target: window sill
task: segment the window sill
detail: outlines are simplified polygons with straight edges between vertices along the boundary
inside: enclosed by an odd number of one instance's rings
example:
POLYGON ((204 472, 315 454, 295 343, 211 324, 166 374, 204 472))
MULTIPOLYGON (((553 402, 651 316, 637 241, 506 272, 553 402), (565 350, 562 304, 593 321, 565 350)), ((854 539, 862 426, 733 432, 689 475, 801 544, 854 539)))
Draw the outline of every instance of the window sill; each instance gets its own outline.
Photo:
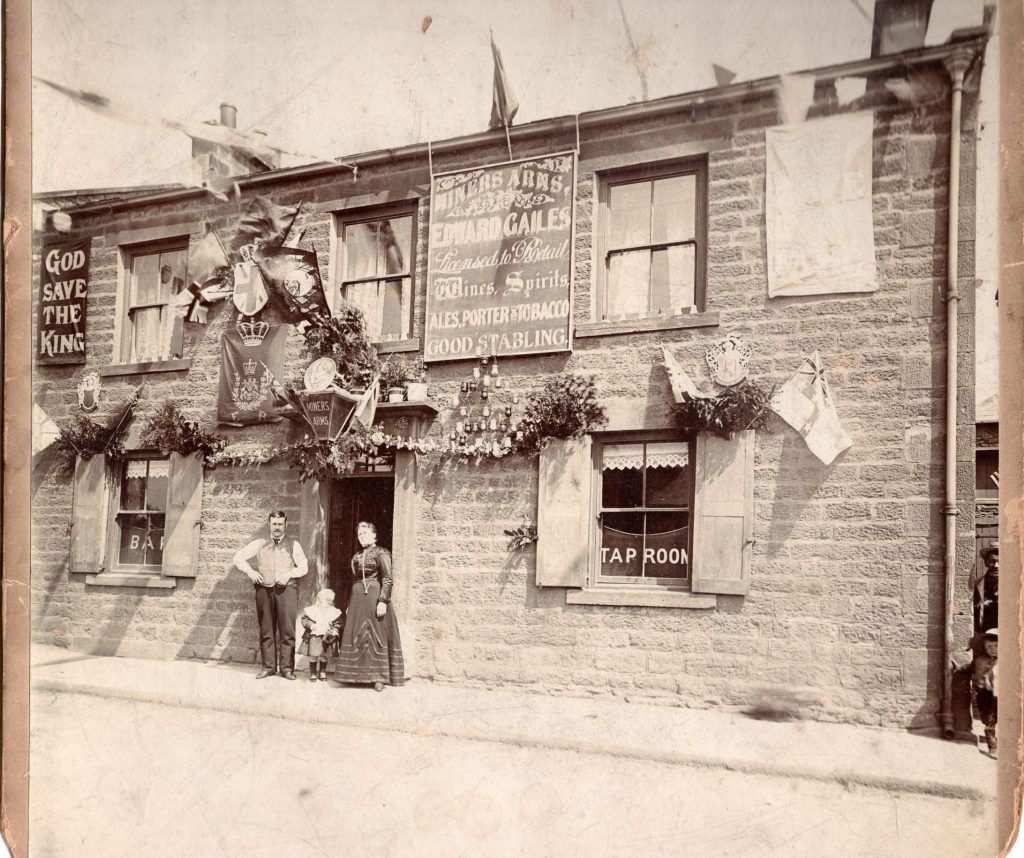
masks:
POLYGON ((589 321, 576 327, 573 336, 582 338, 589 337, 606 337, 618 334, 641 334, 647 331, 676 331, 686 328, 717 328, 720 323, 719 314, 714 311, 681 315, 651 315, 644 318, 617 318, 600 321, 589 321))
POLYGON ((720 317, 718 312, 706 312, 702 313, 668 316, 660 315, 643 318, 610 320, 584 323, 577 325, 574 331, 574 337, 581 338, 659 331, 704 327, 717 327, 720 323, 720 317))
POLYGON ((713 594, 696 594, 685 591, 672 591, 661 588, 628 588, 616 586, 587 588, 580 590, 566 590, 566 604, 589 605, 659 607, 694 609, 714 609, 717 605, 717 597, 713 594))
POLYGON ((176 579, 163 577, 154 574, 108 573, 86 574, 86 585, 114 587, 126 587, 140 589, 174 589, 176 585, 176 579))
POLYGON ((97 371, 100 377, 112 377, 143 374, 163 372, 172 372, 189 371, 191 364, 191 359, 168 359, 168 360, 134 363, 116 364, 101 368, 97 371))
POLYGON ((394 353, 417 352, 420 350, 420 339, 417 337, 397 340, 387 340, 375 342, 374 345, 378 353, 394 353))

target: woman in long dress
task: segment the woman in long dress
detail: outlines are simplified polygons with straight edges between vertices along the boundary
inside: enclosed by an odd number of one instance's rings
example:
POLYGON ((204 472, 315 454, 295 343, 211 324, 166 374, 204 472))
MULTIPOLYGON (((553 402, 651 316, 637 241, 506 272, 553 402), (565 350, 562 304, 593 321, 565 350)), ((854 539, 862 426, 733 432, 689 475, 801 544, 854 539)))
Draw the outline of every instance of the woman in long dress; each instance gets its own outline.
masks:
POLYGON ((341 641, 336 677, 341 682, 355 684, 373 684, 375 691, 383 691, 386 684, 401 685, 404 681, 404 664, 397 621, 390 603, 393 583, 391 554, 377 544, 377 532, 374 524, 364 521, 358 524, 357 538, 362 548, 351 560, 351 591, 341 641))

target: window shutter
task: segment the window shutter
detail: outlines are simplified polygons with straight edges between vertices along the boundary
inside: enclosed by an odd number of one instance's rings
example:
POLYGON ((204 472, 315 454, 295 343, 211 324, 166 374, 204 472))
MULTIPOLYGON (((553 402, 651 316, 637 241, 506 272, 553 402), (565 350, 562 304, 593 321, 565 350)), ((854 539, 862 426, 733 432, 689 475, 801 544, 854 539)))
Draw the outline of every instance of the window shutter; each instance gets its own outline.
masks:
POLYGON ((175 577, 196 577, 199 548, 203 482, 203 467, 201 455, 197 453, 185 456, 177 453, 171 453, 170 458, 163 559, 163 575, 175 577))
POLYGON ((94 455, 87 459, 79 457, 76 461, 74 480, 70 558, 69 568, 72 573, 96 574, 103 570, 106 539, 108 493, 106 471, 106 456, 94 455))
POLYGON ((695 479, 693 591, 701 593, 746 594, 749 589, 752 545, 753 509, 753 467, 754 431, 746 430, 727 440, 705 433, 698 435, 695 479))
POLYGON ((586 581, 592 520, 591 505, 591 489, 593 473, 591 437, 575 440, 551 441, 541 450, 539 468, 536 582, 538 586, 565 587, 583 587, 586 581))

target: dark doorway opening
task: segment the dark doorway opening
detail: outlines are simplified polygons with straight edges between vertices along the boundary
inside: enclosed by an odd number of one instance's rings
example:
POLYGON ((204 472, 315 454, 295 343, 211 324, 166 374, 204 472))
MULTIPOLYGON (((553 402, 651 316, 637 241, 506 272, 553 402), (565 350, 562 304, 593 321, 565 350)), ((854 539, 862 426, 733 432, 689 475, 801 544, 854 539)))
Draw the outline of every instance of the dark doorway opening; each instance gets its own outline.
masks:
POLYGON ((330 586, 335 592, 337 606, 342 608, 346 606, 350 584, 350 565, 352 557, 360 548, 355 536, 359 521, 370 521, 377 527, 378 544, 390 550, 392 546, 394 497, 394 472, 381 474, 360 474, 334 480, 331 489, 328 540, 328 557, 330 573, 330 586))

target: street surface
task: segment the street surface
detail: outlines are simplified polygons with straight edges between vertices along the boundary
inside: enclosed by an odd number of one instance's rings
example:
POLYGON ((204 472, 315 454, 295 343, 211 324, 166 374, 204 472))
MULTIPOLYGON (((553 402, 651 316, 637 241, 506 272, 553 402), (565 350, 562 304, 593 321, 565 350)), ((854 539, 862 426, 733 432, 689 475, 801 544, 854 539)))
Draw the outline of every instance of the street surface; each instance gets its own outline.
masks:
MULTIPOLYGON (((198 858, 301 858, 308 856, 560 856, 817 856, 947 856, 995 856, 995 802, 943 798, 787 778, 752 775, 590 754, 207 711, 71 693, 37 691, 33 696, 31 740, 30 847, 35 858, 187 856, 198 858)), ((337 705, 343 698, 322 686, 324 706, 337 705)))

